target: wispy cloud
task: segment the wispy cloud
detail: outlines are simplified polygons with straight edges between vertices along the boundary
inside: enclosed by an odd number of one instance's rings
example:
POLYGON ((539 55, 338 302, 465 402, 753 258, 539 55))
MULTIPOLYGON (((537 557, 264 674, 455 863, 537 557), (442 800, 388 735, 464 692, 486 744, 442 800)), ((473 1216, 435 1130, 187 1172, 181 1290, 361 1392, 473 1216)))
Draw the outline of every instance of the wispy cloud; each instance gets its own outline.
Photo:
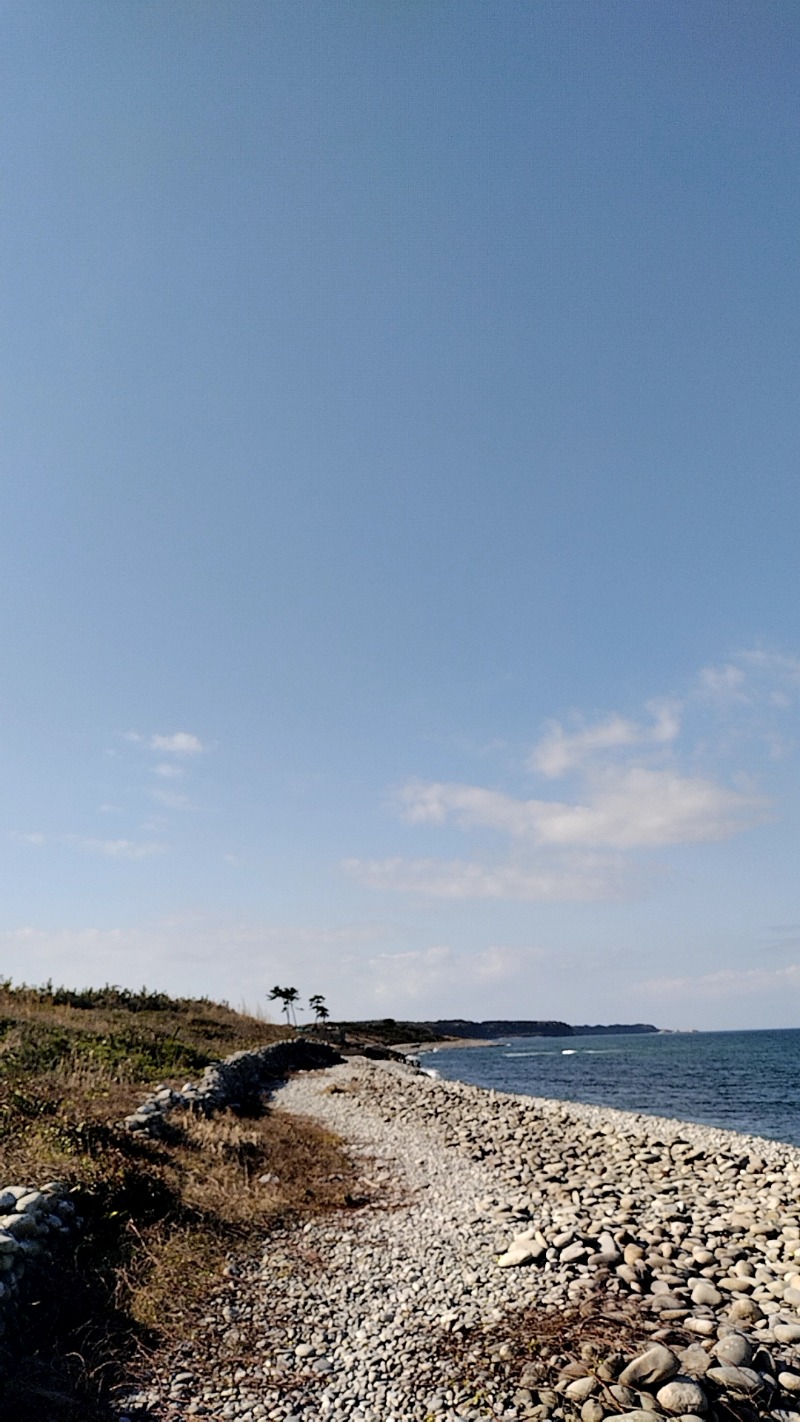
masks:
POLYGON ((643 856, 674 846, 696 846, 724 841, 774 819, 774 801, 760 787, 748 759, 731 760, 747 743, 773 760, 786 749, 776 722, 780 711, 800 688, 800 660, 786 654, 750 649, 720 665, 705 667, 682 696, 647 701, 644 715, 632 716, 615 712, 590 720, 574 714, 569 721, 552 720, 519 767, 520 789, 447 780, 409 779, 393 798, 403 821, 414 829, 445 830, 504 837, 510 846, 506 855, 435 858, 427 854, 343 861, 345 872, 374 888, 439 897, 582 901, 630 896, 648 882, 643 856), (570 777, 568 791, 558 796, 525 793, 531 774, 548 781, 570 777), (749 726, 748 736, 734 724, 743 715, 749 726))
POLYGON ((535 845, 546 846, 626 849, 725 839, 763 818, 768 804, 763 798, 730 790, 705 778, 634 766, 627 769, 608 768, 594 779, 584 804, 516 798, 503 792, 465 784, 412 782, 399 792, 405 819, 412 824, 444 825, 451 820, 464 829, 479 827, 496 829, 515 837, 528 837, 535 845))
POLYGON ((377 860, 347 859, 341 864, 345 873, 371 888, 452 900, 471 899, 521 900, 531 902, 591 902, 624 897, 628 890, 628 877, 624 863, 607 856, 591 855, 571 855, 551 864, 543 863, 529 865, 510 863, 489 864, 459 859, 408 859, 401 856, 377 860))
POLYGON ((175 809, 184 809, 189 807, 191 803, 187 796, 178 792, 164 789, 151 789, 150 794, 151 798, 166 808, 175 809))
POLYGON ((755 647, 742 649, 725 662, 704 667, 698 675, 696 691, 698 696, 714 701, 721 708, 751 706, 762 704, 785 708, 800 689, 800 657, 769 649, 755 647))
POLYGON ((15 842, 32 846, 38 848, 47 845, 63 846, 113 859, 141 860, 167 851, 163 843, 151 841, 136 841, 124 838, 108 839, 61 833, 48 836, 41 832, 23 833, 13 831, 7 836, 15 842))
MULTIPOLYGON (((430 1003, 432 994, 439 992, 450 995, 455 988, 461 991, 472 989, 485 990, 491 985, 507 982, 518 973, 523 955, 519 950, 510 950, 495 946, 473 952, 457 952, 449 945, 434 945, 429 948, 402 952, 385 952, 369 957, 366 967, 372 979, 372 993, 377 1003, 430 1003)), ((529 949, 525 956, 528 960, 541 955, 529 949)))
POLYGON ((151 841, 144 842, 125 839, 102 839, 90 837, 64 836, 62 842, 74 845, 78 849, 113 859, 140 860, 164 853, 167 847, 162 843, 151 841))
POLYGON ((186 755, 193 756, 204 752, 207 748, 197 735, 183 731, 179 731, 168 735, 154 734, 149 741, 150 748, 164 753, 182 756, 186 755))
POLYGON ((800 964, 794 963, 774 969, 768 968, 726 969, 694 976, 659 977, 647 980, 636 985, 639 990, 657 997, 672 996, 689 996, 707 1000, 746 996, 775 992, 796 991, 800 988, 800 964))
POLYGON ((593 725, 582 724, 572 732, 566 731, 560 721, 551 722, 548 731, 535 747, 529 758, 528 767, 550 778, 560 777, 570 770, 581 767, 599 752, 624 749, 641 746, 663 746, 674 742, 680 731, 680 705, 673 703, 651 703, 648 707, 653 717, 652 725, 644 725, 615 714, 593 725))
POLYGON ((159 762, 153 769, 155 774, 163 778, 170 779, 181 778, 185 773, 184 767, 171 762, 159 762))

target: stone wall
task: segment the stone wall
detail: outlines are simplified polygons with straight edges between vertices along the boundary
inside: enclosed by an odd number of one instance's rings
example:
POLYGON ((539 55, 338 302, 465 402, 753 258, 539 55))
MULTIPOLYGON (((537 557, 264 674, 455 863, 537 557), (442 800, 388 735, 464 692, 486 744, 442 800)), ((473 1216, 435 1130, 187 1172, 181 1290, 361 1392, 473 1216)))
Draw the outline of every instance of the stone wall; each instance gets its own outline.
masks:
POLYGON ((302 1038, 293 1038, 251 1051, 241 1051, 207 1067, 199 1083, 188 1083, 179 1091, 163 1086, 150 1095, 135 1112, 125 1118, 124 1125, 129 1131, 158 1135, 168 1114, 175 1109, 188 1109, 208 1116, 226 1107, 241 1108, 255 1100, 274 1083, 294 1071, 322 1068, 342 1062, 342 1056, 330 1046, 302 1038))
POLYGON ((16 1302, 23 1277, 30 1262, 46 1255, 56 1239, 68 1233, 75 1222, 75 1210, 66 1187, 58 1182, 50 1182, 38 1190, 27 1186, 9 1186, 0 1191, 0 1334, 4 1333, 9 1312, 16 1302))
MULTIPOLYGON (((209 1115, 226 1107, 245 1107, 290 1072, 328 1066, 342 1061, 340 1054, 325 1044, 295 1038, 253 1051, 242 1051, 207 1067, 199 1083, 187 1083, 179 1092, 166 1086, 158 1089, 123 1123, 128 1130, 157 1136, 169 1112, 180 1107, 209 1115)), ((5 1331, 10 1311, 16 1304, 25 1270, 34 1259, 45 1265, 56 1240, 68 1233, 77 1224, 75 1208, 66 1185, 51 1181, 37 1190, 28 1185, 13 1185, 0 1190, 0 1337, 5 1331)))

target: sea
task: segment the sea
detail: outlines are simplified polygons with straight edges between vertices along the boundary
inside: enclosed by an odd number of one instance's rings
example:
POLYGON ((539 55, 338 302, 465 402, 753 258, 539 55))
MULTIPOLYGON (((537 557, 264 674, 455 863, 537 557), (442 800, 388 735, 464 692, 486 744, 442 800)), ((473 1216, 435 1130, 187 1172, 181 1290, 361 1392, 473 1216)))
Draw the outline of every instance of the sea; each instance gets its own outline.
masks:
POLYGON ((598 1105, 730 1129, 800 1146, 800 1029, 637 1034, 556 1038, 509 1038, 475 1047, 441 1047, 421 1058, 424 1067, 448 1078, 509 1092, 598 1105))

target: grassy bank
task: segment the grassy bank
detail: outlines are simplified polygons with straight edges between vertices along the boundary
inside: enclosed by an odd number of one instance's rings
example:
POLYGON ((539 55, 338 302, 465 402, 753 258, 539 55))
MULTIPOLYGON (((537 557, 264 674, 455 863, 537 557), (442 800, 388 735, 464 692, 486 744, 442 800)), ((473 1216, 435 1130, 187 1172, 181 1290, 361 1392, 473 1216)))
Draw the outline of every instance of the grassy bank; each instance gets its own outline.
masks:
POLYGON ((185 1333, 210 1292, 217 1288, 228 1257, 253 1249, 272 1225, 291 1216, 346 1204, 351 1170, 335 1139, 312 1124, 268 1110, 245 1119, 226 1113, 207 1121, 176 1113, 163 1140, 130 1137, 117 1123, 159 1081, 179 1085, 213 1060, 286 1037, 287 1030, 205 1000, 175 999, 149 992, 15 987, 0 983, 0 1183, 41 1184, 55 1178, 68 1184, 85 1225, 78 1239, 63 1248, 55 1280, 32 1277, 24 1310, 4 1341, 6 1357, 0 1407, 5 1422, 73 1422, 106 1419, 115 1389, 130 1383, 155 1349, 185 1333))

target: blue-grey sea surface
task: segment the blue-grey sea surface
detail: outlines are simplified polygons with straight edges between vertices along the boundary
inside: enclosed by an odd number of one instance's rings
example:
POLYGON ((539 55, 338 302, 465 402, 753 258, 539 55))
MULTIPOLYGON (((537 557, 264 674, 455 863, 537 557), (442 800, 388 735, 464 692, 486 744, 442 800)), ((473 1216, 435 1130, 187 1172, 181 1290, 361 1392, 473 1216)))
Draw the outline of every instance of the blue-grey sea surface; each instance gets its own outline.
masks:
POLYGON ((800 1145, 800 1029, 507 1039, 490 1045, 466 1048, 442 1048, 423 1057, 423 1066, 436 1069, 441 1076, 499 1090, 576 1102, 594 1104, 716 1126, 800 1145))

